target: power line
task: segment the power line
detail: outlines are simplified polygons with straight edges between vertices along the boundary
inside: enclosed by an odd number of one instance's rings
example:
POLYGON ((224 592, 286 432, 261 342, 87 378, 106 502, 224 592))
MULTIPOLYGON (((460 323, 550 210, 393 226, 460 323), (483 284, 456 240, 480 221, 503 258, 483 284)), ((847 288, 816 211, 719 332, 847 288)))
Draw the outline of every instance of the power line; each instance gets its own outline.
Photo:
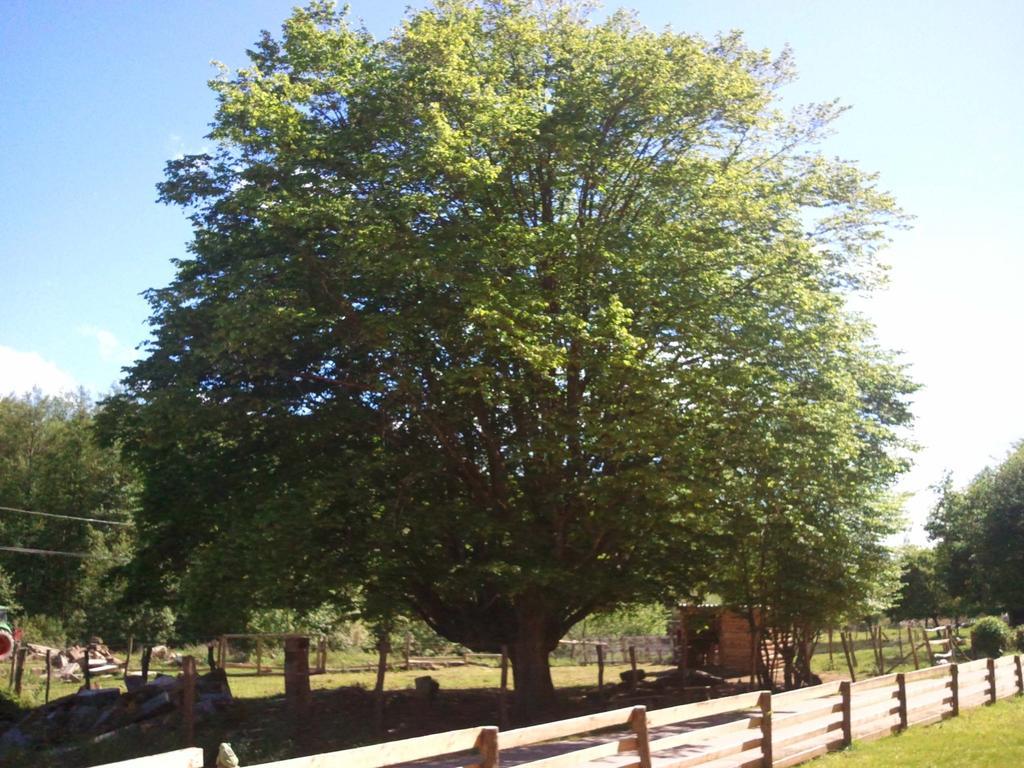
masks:
MULTIPOLYGON (((68 552, 47 550, 13 546, 0 545, 0 550, 26 554, 72 557, 83 559, 88 559, 96 557, 87 553, 68 552)), ((96 558, 100 560, 105 558, 96 558)))
POLYGON ((0 510, 5 511, 45 517, 72 520, 106 525, 121 526, 128 526, 132 524, 127 522, 107 520, 66 515, 45 512, 0 506, 0 510))

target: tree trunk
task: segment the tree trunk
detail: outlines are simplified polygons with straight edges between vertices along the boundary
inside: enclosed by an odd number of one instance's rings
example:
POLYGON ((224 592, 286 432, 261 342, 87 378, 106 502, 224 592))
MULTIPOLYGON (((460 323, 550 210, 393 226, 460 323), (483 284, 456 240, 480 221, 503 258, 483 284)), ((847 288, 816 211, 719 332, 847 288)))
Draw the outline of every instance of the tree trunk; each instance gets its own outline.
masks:
POLYGON ((517 636, 508 648, 513 670, 515 718, 521 723, 537 719, 555 703, 555 691, 550 672, 549 655, 559 640, 556 636, 552 642, 543 610, 532 611, 524 607, 517 607, 518 619, 517 636))

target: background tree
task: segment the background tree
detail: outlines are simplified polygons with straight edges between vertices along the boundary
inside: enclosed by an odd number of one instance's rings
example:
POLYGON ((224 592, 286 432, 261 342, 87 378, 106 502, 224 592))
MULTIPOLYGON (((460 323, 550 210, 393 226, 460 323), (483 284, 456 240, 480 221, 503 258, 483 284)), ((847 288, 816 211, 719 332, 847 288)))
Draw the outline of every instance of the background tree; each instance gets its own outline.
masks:
POLYGON ((951 595, 964 613, 993 612, 1009 612, 1012 625, 1024 623, 1024 492, 1024 445, 1018 445, 1000 465, 980 472, 963 490, 954 489, 948 477, 942 486, 940 499, 928 522, 928 531, 936 541, 937 569, 951 595))
POLYGON ((900 585, 897 600, 887 612, 894 621, 931 619, 937 627, 939 616, 948 614, 950 609, 950 599, 938 574, 935 549, 909 546, 899 551, 900 577, 900 585))
MULTIPOLYGON (((724 512, 759 498, 718 485, 733 458, 720 450, 732 423, 763 447, 782 446, 803 426, 841 435, 839 455, 886 454, 907 384, 844 309, 844 294, 875 283, 874 253, 896 216, 890 199, 851 164, 827 160, 809 148, 842 111, 834 102, 779 114, 774 92, 793 76, 789 59, 749 50, 737 34, 711 41, 673 32, 650 32, 624 12, 593 24, 572 4, 444 1, 409 15, 392 37, 378 42, 323 3, 294 12, 278 38, 264 33, 244 69, 217 79, 216 152, 170 162, 162 198, 191 209, 196 235, 172 285, 150 293, 154 341, 110 409, 110 428, 145 474, 138 579, 196 597, 230 564, 231 583, 214 583, 263 605, 350 600, 352 588, 403 600, 444 636, 481 651, 509 644, 519 707, 541 705, 553 692, 546 656, 573 623, 607 605, 668 598, 710 579, 724 512)), ((781 463, 764 482, 787 486, 791 468, 781 463)), ((810 442, 799 466, 810 467, 824 442, 810 442)))
MULTIPOLYGON (((83 394, 60 397, 43 396, 38 393, 0 398, 0 506, 130 523, 136 487, 135 475, 123 463, 117 450, 99 446, 93 432, 95 409, 83 394)), ((50 615, 62 622, 67 632, 78 638, 115 631, 120 640, 120 621, 114 608, 121 591, 111 570, 131 556, 135 534, 130 526, 106 526, 0 510, 0 544, 45 550, 84 553, 87 559, 31 555, 0 551, 0 573, 6 574, 15 600, 27 615, 50 615)))

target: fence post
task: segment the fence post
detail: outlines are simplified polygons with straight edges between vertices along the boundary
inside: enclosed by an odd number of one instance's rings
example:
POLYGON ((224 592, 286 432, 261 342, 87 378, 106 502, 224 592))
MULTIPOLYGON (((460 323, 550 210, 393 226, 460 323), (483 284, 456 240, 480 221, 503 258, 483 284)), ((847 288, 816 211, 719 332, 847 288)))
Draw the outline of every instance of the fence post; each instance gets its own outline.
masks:
POLYGON ((852 682, 856 682, 855 665, 852 659, 852 651, 850 646, 852 646, 852 639, 848 640, 848 634, 841 630, 840 633, 840 637, 852 682))
POLYGON ((196 666, 194 656, 183 656, 182 661, 183 684, 182 689, 182 707, 181 711, 184 747, 193 747, 194 739, 194 706, 196 686, 196 666))
POLYGON ((501 645, 501 667, 499 698, 499 726, 503 728, 508 728, 507 686, 508 678, 508 650, 507 645, 501 645))
MULTIPOLYGON (((932 648, 931 641, 929 638, 927 628, 922 628, 922 636, 924 640, 925 646, 928 656, 930 666, 935 666, 934 652, 932 648)), ((941 633, 937 633, 936 637, 941 637, 941 633)))
POLYGON ((499 745, 498 741, 499 729, 493 726, 486 726, 481 728, 476 744, 476 748, 480 755, 480 759, 479 768, 499 768, 499 745))
POLYGON ((26 659, 28 652, 28 647, 20 648, 17 653, 17 664, 14 681, 14 692, 16 696, 20 696, 22 691, 22 681, 26 659))
MULTIPOLYGON (((51 651, 46 651, 46 694, 43 700, 44 705, 50 702, 50 674, 53 672, 50 668, 50 655, 51 651)), ((1019 671, 1021 667, 1020 656, 1017 656, 1017 668, 1019 671)))
POLYGON ((952 663, 950 665, 951 683, 952 705, 952 716, 959 716, 959 675, 958 664, 952 663))
POLYGON ((1024 670, 1022 670, 1022 664, 1020 655, 1015 655, 1016 682, 1017 684, 1018 694, 1024 694, 1024 670))
POLYGON ((637 686, 637 664, 635 648, 633 645, 630 645, 628 650, 632 674, 629 686, 631 690, 635 690, 637 686))
POLYGON ((995 703, 997 699, 996 678, 995 661, 992 657, 987 660, 987 668, 990 687, 989 698, 989 703, 995 703))
POLYGON ((907 694, 905 673, 898 673, 896 678, 897 682, 899 707, 900 730, 907 730, 909 723, 907 694))
POLYGON ((604 677, 604 647, 600 642, 596 644, 596 649, 598 665, 598 687, 599 693, 603 691, 604 677))
POLYGON ((651 756, 650 751, 646 712, 646 707, 641 705, 633 708, 629 721, 629 726, 636 736, 640 768, 651 768, 651 756))
POLYGON ((764 691, 759 695, 758 705, 761 711, 762 763, 765 768, 772 768, 773 760, 772 727, 772 697, 770 691, 764 691))
POLYGON ((915 668, 915 670, 920 669, 919 661, 918 657, 917 650, 913 636, 913 632, 912 627, 908 625, 907 629, 907 633, 913 657, 915 668))
POLYGON ((132 654, 134 649, 134 640, 133 635, 129 635, 128 644, 124 669, 124 679, 128 677, 132 654))
POLYGON ((840 684, 840 692, 842 699, 842 722, 843 746, 848 748, 852 743, 852 696, 851 683, 843 680, 840 684))

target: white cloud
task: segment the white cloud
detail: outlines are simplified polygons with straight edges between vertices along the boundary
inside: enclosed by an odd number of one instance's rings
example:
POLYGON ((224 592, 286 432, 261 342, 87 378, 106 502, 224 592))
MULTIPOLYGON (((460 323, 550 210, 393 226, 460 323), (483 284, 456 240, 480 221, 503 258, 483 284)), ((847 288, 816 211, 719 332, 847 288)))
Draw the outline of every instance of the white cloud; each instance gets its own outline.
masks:
POLYGON ((74 378, 53 363, 44 359, 37 352, 24 352, 0 345, 0 396, 11 394, 20 395, 37 388, 48 394, 57 394, 76 390, 78 385, 74 378))
POLYGON ((92 338, 97 342, 99 355, 102 360, 123 365, 133 362, 136 357, 135 350, 121 343, 113 333, 108 330, 92 326, 80 326, 76 331, 81 335, 92 338))

